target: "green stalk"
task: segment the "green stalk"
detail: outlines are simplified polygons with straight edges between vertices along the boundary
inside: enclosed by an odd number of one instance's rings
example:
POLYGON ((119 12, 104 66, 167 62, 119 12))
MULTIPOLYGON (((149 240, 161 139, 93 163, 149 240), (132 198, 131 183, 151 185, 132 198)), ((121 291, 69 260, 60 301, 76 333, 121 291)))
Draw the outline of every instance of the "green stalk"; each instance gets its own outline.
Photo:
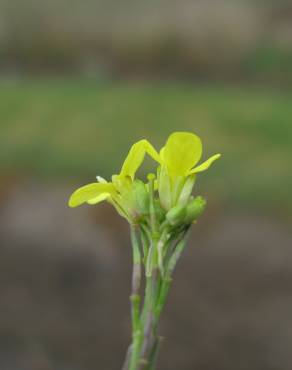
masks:
MULTIPOLYGON (((157 240, 157 234, 152 232, 148 234, 151 243, 145 263, 149 273, 146 270, 145 291, 144 300, 142 310, 140 310, 141 299, 140 294, 141 268, 141 253, 135 227, 131 228, 131 236, 133 248, 133 259, 134 265, 133 269, 132 290, 131 300, 132 314, 132 343, 130 347, 127 362, 123 370, 155 370, 155 365, 157 360, 161 339, 157 334, 158 323, 167 298, 172 279, 173 272, 186 244, 186 231, 182 232, 173 248, 169 259, 163 261, 164 266, 163 275, 158 265, 158 242, 161 242, 160 248, 163 250, 168 247, 169 241, 166 237, 167 233, 162 229, 157 240)), ((146 239, 141 237, 142 242, 147 242, 146 239)))
POLYGON ((133 332, 137 331, 139 327, 140 299, 141 301, 140 294, 141 276, 142 272, 141 265, 141 255, 140 248, 135 228, 131 226, 131 238, 133 250, 133 262, 132 285, 132 292, 130 298, 131 302, 132 314, 132 322, 133 332))
POLYGON ((133 252, 133 262, 132 285, 132 293, 130 297, 131 304, 132 326, 132 342, 130 354, 129 365, 129 370, 136 370, 136 363, 139 356, 139 344, 141 335, 140 320, 140 303, 141 299, 140 296, 141 274, 141 255, 140 248, 137 236, 135 227, 131 225, 131 237, 133 252))
POLYGON ((143 327, 143 337, 141 342, 140 355, 140 362, 138 370, 148 369, 151 364, 151 355, 157 339, 157 328, 155 314, 155 308, 158 296, 159 291, 159 287, 161 278, 159 270, 157 268, 152 271, 152 276, 147 278, 146 285, 145 298, 143 310, 141 318, 141 327, 143 327))
POLYGON ((149 370, 155 370, 156 365, 158 357, 159 352, 163 338, 161 337, 157 337, 154 345, 153 348, 151 355, 150 361, 149 370))
POLYGON ((175 248, 172 255, 171 256, 166 267, 165 275, 162 282, 160 292, 157 303, 155 312, 157 320, 158 321, 162 311, 165 305, 169 290, 172 280, 172 276, 177 263, 181 255, 184 250, 186 243, 186 234, 185 232, 182 238, 178 243, 175 248))

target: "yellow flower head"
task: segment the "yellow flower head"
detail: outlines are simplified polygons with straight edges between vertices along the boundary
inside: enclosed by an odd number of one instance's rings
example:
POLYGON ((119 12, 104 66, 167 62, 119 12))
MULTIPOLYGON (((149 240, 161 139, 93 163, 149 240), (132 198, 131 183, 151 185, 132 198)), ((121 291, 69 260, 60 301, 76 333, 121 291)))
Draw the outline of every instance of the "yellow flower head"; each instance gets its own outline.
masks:
POLYGON ((185 132, 176 132, 170 135, 165 145, 160 151, 159 158, 153 156, 153 153, 148 153, 161 164, 158 170, 158 189, 162 206, 167 210, 176 205, 177 203, 184 204, 188 201, 190 195, 195 181, 195 177, 197 173, 207 170, 214 161, 220 158, 221 154, 216 154, 211 157, 200 165, 196 166, 201 158, 202 154, 202 145, 201 140, 196 134, 185 132))
POLYGON ((134 213, 138 211, 143 211, 143 204, 147 204, 147 187, 140 181, 135 179, 135 174, 143 162, 146 152, 157 158, 158 155, 150 143, 146 140, 140 140, 132 146, 123 164, 119 175, 113 175, 111 183, 98 176, 97 178, 97 182, 86 185, 76 190, 71 196, 69 200, 69 207, 76 207, 84 203, 87 203, 93 205, 101 202, 105 200, 109 201, 123 217, 127 218, 131 222, 133 217, 138 216, 134 213))
POLYGON ((135 179, 135 175, 142 163, 146 153, 152 157, 159 165, 157 172, 156 188, 159 193, 159 202, 166 212, 176 205, 185 206, 190 199, 196 176, 197 173, 207 170, 214 161, 220 157, 220 154, 214 155, 200 165, 196 166, 201 158, 202 154, 202 144, 200 139, 197 135, 186 132, 176 132, 170 135, 165 145, 158 153, 150 143, 146 140, 140 140, 132 146, 122 166, 120 173, 112 176, 112 181, 108 182, 100 177, 97 177, 97 182, 86 185, 76 190, 71 196, 69 200, 69 207, 75 207, 85 203, 92 204, 96 204, 105 200, 111 203, 122 216, 126 218, 129 222, 133 222, 143 214, 147 214, 148 210, 149 196, 149 188, 141 181, 135 179))
POLYGON ((69 199, 69 207, 75 207, 85 203, 93 205, 106 200, 113 205, 119 214, 131 224, 131 235, 133 243, 133 259, 134 265, 144 263, 147 278, 152 276, 153 271, 159 269, 161 276, 168 276, 184 246, 184 239, 189 228, 205 210, 206 200, 202 197, 198 196, 194 198, 192 192, 197 173, 207 170, 213 162, 221 156, 218 154, 214 155, 201 164, 197 165, 202 155, 202 144, 200 138, 194 134, 185 132, 176 132, 170 135, 165 145, 158 153, 147 140, 140 140, 132 146, 123 164, 119 174, 113 175, 110 183, 97 175, 97 182, 83 186, 75 191, 69 199), (136 173, 143 161, 146 153, 158 163, 157 176, 151 173, 147 175, 148 180, 147 184, 135 178, 136 173), (144 249, 140 248, 135 230, 139 230, 144 249), (143 249, 143 260, 141 258, 143 249))

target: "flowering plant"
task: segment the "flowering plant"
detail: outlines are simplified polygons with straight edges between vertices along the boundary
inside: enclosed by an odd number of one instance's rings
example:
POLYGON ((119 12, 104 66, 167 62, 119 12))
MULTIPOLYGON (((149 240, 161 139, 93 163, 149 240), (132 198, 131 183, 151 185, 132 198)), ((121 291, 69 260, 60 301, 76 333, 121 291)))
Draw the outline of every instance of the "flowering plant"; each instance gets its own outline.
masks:
POLYGON ((119 214, 127 220, 130 225, 133 256, 132 291, 130 296, 132 321, 132 342, 127 353, 123 370, 155 370, 155 366, 161 341, 161 337, 157 333, 159 319, 164 306, 172 279, 174 269, 185 247, 187 235, 191 225, 195 222, 204 210, 207 201, 201 196, 194 197, 192 193, 197 174, 208 169, 213 162, 220 157, 220 153, 215 155, 196 167, 202 155, 202 144, 200 138, 195 134, 184 132, 176 132, 170 135, 165 145, 159 152, 146 140, 141 140, 133 145, 122 166, 120 173, 112 176, 111 183, 97 175, 97 182, 86 185, 76 190, 69 199, 69 207, 75 207, 85 203, 93 205, 106 200, 113 205, 119 214), (147 175, 147 183, 135 178, 135 174, 142 163, 146 154, 153 158, 158 164, 157 173, 147 175), (145 275, 145 292, 143 298, 141 292, 142 271, 145 275))

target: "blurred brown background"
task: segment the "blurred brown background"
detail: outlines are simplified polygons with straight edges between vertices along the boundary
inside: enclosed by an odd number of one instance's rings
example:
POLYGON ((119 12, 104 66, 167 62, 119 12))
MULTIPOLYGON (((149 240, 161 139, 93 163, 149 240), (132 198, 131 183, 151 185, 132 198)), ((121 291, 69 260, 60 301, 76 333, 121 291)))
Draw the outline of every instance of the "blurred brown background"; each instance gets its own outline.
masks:
MULTIPOLYGON (((135 1, 94 0, 75 1, 55 0, 0 0, 0 370, 69 370, 120 369, 129 340, 129 296, 131 268, 131 253, 127 226, 108 205, 68 209, 67 200, 73 190, 100 175, 107 178, 118 171, 130 145, 141 138, 147 138, 159 148, 172 131, 193 131, 203 138, 205 157, 220 151, 224 156, 211 169, 198 177, 195 192, 208 197, 208 210, 194 229, 186 253, 180 262, 160 329, 165 338, 158 369, 208 370, 291 370, 292 366, 292 231, 291 165, 292 147, 292 6, 290 1, 271 0, 245 1, 135 1)), ((154 165, 149 159, 144 171, 154 165)))

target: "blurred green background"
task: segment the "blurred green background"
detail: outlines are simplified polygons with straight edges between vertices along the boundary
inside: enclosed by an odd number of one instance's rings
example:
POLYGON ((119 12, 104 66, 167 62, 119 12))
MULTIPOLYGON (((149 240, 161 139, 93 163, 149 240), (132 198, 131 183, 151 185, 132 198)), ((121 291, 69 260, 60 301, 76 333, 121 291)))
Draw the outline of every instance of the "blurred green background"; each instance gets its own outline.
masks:
MULTIPOLYGON (((193 131, 203 139, 205 158, 219 151, 223 156, 207 173, 201 174, 195 190, 209 199, 209 209, 189 244, 199 239, 205 250, 189 248, 189 257, 180 271, 163 329, 173 338, 165 342, 165 354, 160 369, 210 369, 291 370, 292 362, 288 343, 291 339, 291 254, 292 179, 291 168, 292 146, 292 7, 289 1, 198 1, 160 0, 155 2, 102 0, 94 1, 0 0, 0 213, 2 318, 0 322, 0 367, 6 370, 69 370, 118 369, 128 340, 128 323, 127 302, 130 259, 126 227, 107 206, 69 211, 65 205, 72 190, 100 175, 107 178, 118 172, 131 143, 147 137, 158 149, 172 131, 193 131), (125 254, 119 244, 125 244, 125 254)), ((149 159, 143 171, 151 169, 152 163, 149 159)))

